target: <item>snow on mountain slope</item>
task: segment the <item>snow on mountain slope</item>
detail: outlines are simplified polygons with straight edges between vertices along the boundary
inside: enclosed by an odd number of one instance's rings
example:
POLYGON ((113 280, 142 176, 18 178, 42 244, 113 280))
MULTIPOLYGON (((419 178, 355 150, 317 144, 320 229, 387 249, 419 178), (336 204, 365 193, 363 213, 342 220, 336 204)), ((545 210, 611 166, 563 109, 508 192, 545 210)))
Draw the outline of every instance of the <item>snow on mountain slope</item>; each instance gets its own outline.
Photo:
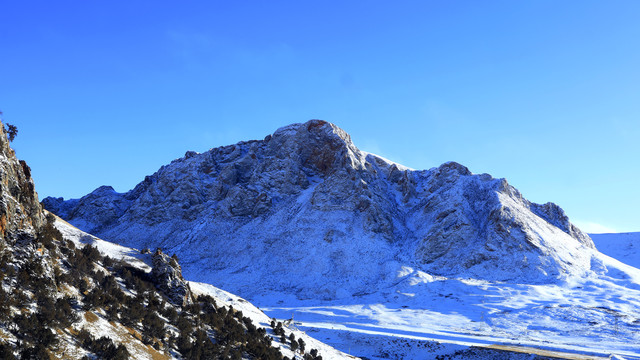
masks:
MULTIPOLYGON (((265 295, 254 300, 262 306, 260 310, 247 301, 208 284, 190 282, 193 293, 212 295, 217 303, 241 311, 258 325, 268 329, 272 317, 283 320, 294 316, 296 327, 289 330, 298 338, 303 337, 309 349, 317 348, 325 359, 349 357, 324 343, 330 344, 352 354, 374 359, 401 359, 432 358, 439 355, 452 356, 458 351, 463 359, 482 359, 492 353, 481 349, 499 344, 513 346, 524 354, 537 353, 564 358, 589 359, 607 358, 612 353, 628 359, 640 359, 640 336, 638 332, 640 317, 640 271, 607 256, 596 253, 594 259, 598 260, 601 275, 574 279, 570 282, 532 285, 503 283, 469 279, 453 279, 431 275, 406 266, 396 276, 396 284, 380 293, 332 301, 302 300, 280 293, 265 295)), ((65 236, 80 245, 91 244, 114 259, 123 259, 147 272, 151 269, 150 254, 140 254, 137 250, 110 243, 85 233, 58 218, 56 225, 65 236)), ((118 339, 117 329, 104 326, 102 332, 118 339)), ((508 352, 506 357, 512 359, 521 358, 514 352, 508 352)), ((281 347, 284 356, 292 355, 288 347, 281 347)))
POLYGON ((61 232, 65 238, 70 240, 80 247, 90 244, 98 249, 101 253, 114 259, 124 260, 130 265, 135 267, 145 272, 151 272, 152 267, 151 254, 142 254, 137 250, 102 240, 77 228, 58 217, 56 217, 55 227, 61 232))
POLYGON ((640 232, 632 232, 630 233, 619 233, 597 234, 590 234, 598 249, 603 253, 619 260, 626 264, 639 268, 640 268, 640 232))
MULTIPOLYGON (((254 323, 267 329, 269 329, 272 318, 268 316, 262 311, 247 301, 239 297, 211 285, 203 283, 191 282, 190 285, 195 294, 200 295, 209 295, 213 297, 217 303, 227 307, 231 307, 242 312, 246 316, 252 319, 254 323)), ((321 354, 323 359, 356 359, 356 356, 350 356, 327 345, 315 339, 293 326, 287 326, 286 332, 288 337, 292 332, 296 339, 303 339, 308 349, 316 349, 321 354)), ((279 343, 275 343, 280 349, 284 356, 291 358, 298 355, 291 351, 289 347, 279 343)), ((276 338, 272 331, 268 332, 276 338)))
POLYGON ((47 198, 43 202, 48 209, 80 228, 110 241, 133 247, 159 247, 179 255, 187 277, 216 284, 247 297, 270 291, 294 293, 300 297, 328 299, 367 293, 393 285, 395 273, 407 265, 440 276, 468 276, 490 280, 543 283, 553 279, 591 271, 591 257, 583 250, 594 248, 591 239, 570 223, 561 208, 551 203, 541 205, 530 203, 503 179, 495 179, 486 174, 474 175, 464 166, 451 162, 430 170, 417 171, 402 167, 379 157, 358 150, 343 130, 325 121, 313 120, 306 123, 289 125, 260 141, 250 141, 214 149, 202 154, 191 152, 163 167, 127 193, 119 194, 109 187, 102 187, 81 199, 69 200, 47 198))
MULTIPOLYGON (((630 359, 637 358, 639 338, 637 334, 640 291, 627 289, 640 284, 640 271, 598 254, 603 273, 615 276, 585 278, 577 282, 543 285, 522 285, 467 279, 454 279, 431 275, 405 266, 396 276, 396 284, 380 293, 332 301, 302 300, 288 294, 274 293, 255 299, 264 307, 260 310, 246 300, 208 284, 190 282, 191 289, 196 295, 210 294, 220 306, 232 306, 273 335, 269 325, 272 317, 282 321, 293 316, 295 325, 287 329, 287 334, 293 332, 296 338, 303 338, 308 349, 317 348, 324 359, 352 358, 324 343, 328 343, 350 353, 373 359, 400 359, 433 358, 438 355, 464 359, 484 359, 488 358, 531 359, 530 354, 580 359, 604 359, 612 352, 630 359), (511 345, 508 352, 491 350, 496 344, 511 345)), ((89 243, 113 259, 122 259, 146 272, 151 272, 151 256, 130 248, 107 242, 80 230, 58 218, 55 226, 79 247, 89 243)), ((89 328, 96 334, 118 339, 123 337, 122 331, 101 319, 83 320, 82 326, 89 328)), ((294 355, 287 346, 274 342, 287 357, 294 355)), ((150 349, 141 348, 136 356, 147 358, 150 349)))
MULTIPOLYGON (((137 250, 108 242, 86 233, 76 228, 60 218, 56 218, 56 227, 65 237, 81 247, 87 245, 94 246, 104 255, 117 260, 123 260, 148 274, 152 271, 152 257, 150 253, 142 254, 137 250)), ((289 345, 278 342, 278 338, 270 327, 271 318, 249 302, 237 296, 222 290, 210 284, 190 282, 191 291, 196 295, 211 295, 219 305, 241 311, 243 315, 251 319, 255 325, 266 329, 274 340, 273 345, 279 349, 283 355, 291 359, 303 359, 299 353, 291 351, 289 345)), ((356 357, 345 354, 317 340, 295 328, 286 329, 287 337, 294 332, 296 340, 302 338, 306 344, 308 351, 315 349, 321 354, 323 359, 357 359, 356 357)), ((103 319, 96 318, 91 321, 83 320, 81 326, 90 328, 94 334, 108 336, 115 339, 119 339, 124 337, 119 331, 118 327, 103 319)), ((145 349, 133 354, 134 358, 151 358, 150 352, 154 349, 145 349)))

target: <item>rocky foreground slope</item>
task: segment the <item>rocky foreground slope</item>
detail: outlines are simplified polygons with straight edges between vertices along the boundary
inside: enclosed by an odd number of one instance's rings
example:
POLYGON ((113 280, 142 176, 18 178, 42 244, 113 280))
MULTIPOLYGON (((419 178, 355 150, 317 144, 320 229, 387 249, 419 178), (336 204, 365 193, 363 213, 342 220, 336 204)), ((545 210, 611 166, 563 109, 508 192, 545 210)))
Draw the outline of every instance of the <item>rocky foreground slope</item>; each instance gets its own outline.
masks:
POLYGON ((533 283, 590 271, 590 250, 594 247, 590 238, 571 223, 561 208, 551 203, 540 205, 529 202, 504 179, 495 179, 487 174, 473 174, 464 166, 451 162, 429 170, 412 170, 359 150, 343 130, 325 121, 313 120, 284 127, 263 139, 212 149, 204 153, 187 152, 184 157, 164 166, 126 193, 118 193, 106 185, 79 199, 46 198, 43 202, 47 208, 81 229, 108 240, 132 247, 161 248, 177 253, 189 278, 210 281, 245 296, 276 290, 311 298, 333 298, 367 293, 394 283, 398 270, 408 265, 435 275, 467 277, 533 283))

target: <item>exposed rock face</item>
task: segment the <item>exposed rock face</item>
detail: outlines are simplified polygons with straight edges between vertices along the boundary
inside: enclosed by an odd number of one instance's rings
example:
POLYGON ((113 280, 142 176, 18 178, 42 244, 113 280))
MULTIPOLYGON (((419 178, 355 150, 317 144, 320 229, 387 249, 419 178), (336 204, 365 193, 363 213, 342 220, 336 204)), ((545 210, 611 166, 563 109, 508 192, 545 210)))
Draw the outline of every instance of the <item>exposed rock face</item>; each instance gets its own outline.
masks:
POLYGON ((44 216, 33 182, 28 165, 23 161, 18 160, 10 146, 2 123, 0 123, 0 236, 6 241, 13 243, 19 240, 35 237, 37 230, 41 228, 44 222, 44 216))
POLYGON ((591 239, 570 223, 562 210, 554 204, 539 205, 530 203, 503 179, 495 179, 486 174, 474 175, 464 166, 451 162, 430 170, 414 171, 357 149, 346 132, 320 119, 279 129, 261 141, 250 141, 213 149, 201 154, 191 152, 163 167, 124 195, 100 188, 79 200, 44 199, 45 206, 78 227, 106 239, 136 247, 159 247, 177 253, 190 278, 210 281, 247 296, 257 288, 291 291, 300 296, 331 297, 366 292, 392 282, 399 266, 409 264, 434 274, 532 282, 589 269, 589 258, 582 249, 594 248, 591 239))
POLYGON ((174 305, 184 306, 192 303, 192 295, 188 284, 182 275, 182 270, 177 260, 163 253, 158 248, 152 257, 152 277, 155 284, 171 301, 174 305))

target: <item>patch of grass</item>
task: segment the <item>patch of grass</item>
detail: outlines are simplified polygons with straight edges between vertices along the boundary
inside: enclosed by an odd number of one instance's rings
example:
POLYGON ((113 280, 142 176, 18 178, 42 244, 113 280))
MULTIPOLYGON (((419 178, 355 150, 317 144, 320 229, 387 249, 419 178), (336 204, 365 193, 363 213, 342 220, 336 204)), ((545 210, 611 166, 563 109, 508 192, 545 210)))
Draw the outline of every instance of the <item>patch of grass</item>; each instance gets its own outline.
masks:
POLYGON ((96 322, 99 319, 97 315, 92 312, 88 311, 84 313, 84 317, 87 322, 92 323, 96 322))
MULTIPOLYGON (((131 336, 140 341, 142 341, 142 335, 136 330, 126 326, 124 327, 131 336)), ((114 326, 116 325, 114 324, 113 324, 114 326)))
POLYGON ((155 349, 151 346, 142 343, 142 335, 137 330, 111 322, 110 323, 114 328, 118 335, 117 341, 127 347, 133 358, 135 357, 135 353, 146 353, 150 355, 153 360, 168 360, 172 358, 168 355, 163 353, 155 349))

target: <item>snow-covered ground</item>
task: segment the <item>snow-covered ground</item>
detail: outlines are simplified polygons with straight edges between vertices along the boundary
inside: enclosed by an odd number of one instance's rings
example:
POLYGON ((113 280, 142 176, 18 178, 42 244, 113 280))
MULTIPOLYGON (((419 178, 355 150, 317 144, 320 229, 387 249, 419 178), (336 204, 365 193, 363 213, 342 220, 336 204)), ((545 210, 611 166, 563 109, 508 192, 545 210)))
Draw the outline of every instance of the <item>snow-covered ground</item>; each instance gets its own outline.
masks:
MULTIPOLYGON (((194 282, 190 282, 190 286, 195 295, 205 294, 210 295, 216 300, 217 305, 222 305, 228 307, 232 305, 233 309, 242 311, 243 315, 249 317, 255 325, 263 327, 277 340, 277 337, 270 328, 270 323, 272 318, 268 316, 262 311, 249 302, 239 297, 208 284, 194 282)), ((293 324, 286 327, 285 331, 287 338, 292 332, 296 339, 302 338, 304 341, 308 350, 317 349, 319 354, 325 359, 331 360, 336 359, 355 358, 333 348, 315 339, 308 335, 302 330, 297 328, 293 324)), ((272 344, 280 349, 283 355, 291 358, 296 355, 296 359, 301 359, 299 353, 294 354, 289 347, 282 344, 274 340, 272 344)))
POLYGON ((60 218, 56 216, 56 221, 55 226, 63 235, 67 239, 73 241, 76 246, 83 246, 89 244, 97 248, 103 255, 108 256, 114 259, 122 259, 134 266, 147 272, 151 271, 151 256, 142 254, 138 250, 116 244, 100 239, 77 228, 60 218))
POLYGON ((600 267, 601 275, 576 276, 548 285, 528 285, 435 277, 410 269, 399 275, 399 283, 382 293, 325 302, 298 300, 290 296, 271 295, 253 299, 270 316, 279 318, 294 317, 298 326, 320 340, 344 351, 373 359, 430 357, 451 352, 452 346, 487 346, 504 345, 520 347, 522 351, 534 353, 539 349, 555 352, 557 356, 568 358, 607 358, 613 354, 629 359, 640 359, 640 271, 596 251, 593 258, 594 268, 600 267))
MULTIPOLYGON (((304 337, 309 349, 317 348, 325 359, 346 358, 344 353, 375 359, 427 359, 475 346, 575 359, 603 359, 615 355, 625 359, 640 359, 640 270, 630 265, 640 265, 634 246, 640 246, 640 233, 593 236, 597 247, 606 253, 620 257, 626 264, 594 250, 590 254, 592 271, 573 275, 549 284, 521 284, 435 276, 405 266, 396 274, 395 281, 382 291, 355 297, 347 297, 328 301, 318 300, 302 300, 291 294, 269 293, 256 296, 247 301, 207 284, 191 283, 194 292, 211 294, 220 304, 231 305, 268 329, 271 317, 282 321, 294 317, 292 329, 297 337, 309 335, 315 339, 304 337)), ((97 239, 59 220, 57 225, 66 236, 78 242, 95 244, 102 251, 116 258, 124 256, 136 261, 144 268, 146 259, 134 250, 97 239)), ((285 348, 283 352, 286 356, 289 350, 285 348)))

